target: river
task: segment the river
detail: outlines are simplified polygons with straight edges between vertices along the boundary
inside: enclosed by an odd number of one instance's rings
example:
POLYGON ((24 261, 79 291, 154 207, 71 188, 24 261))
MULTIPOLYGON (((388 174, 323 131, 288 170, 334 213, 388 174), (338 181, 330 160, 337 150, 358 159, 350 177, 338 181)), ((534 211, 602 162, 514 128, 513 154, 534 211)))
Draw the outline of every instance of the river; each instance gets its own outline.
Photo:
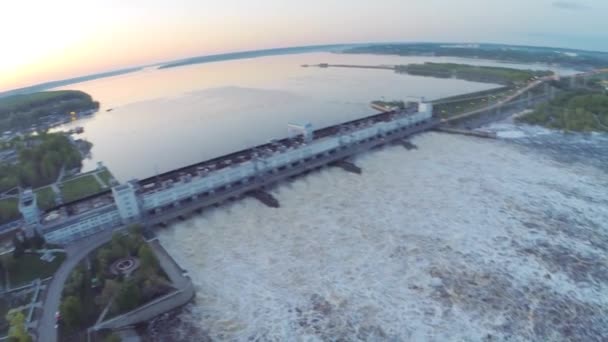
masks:
MULTIPOLYGON (((608 137, 604 134, 569 134, 505 122, 488 127, 498 132, 497 140, 433 133, 421 134, 412 139, 419 149, 410 151, 396 145, 355 157, 364 174, 355 175, 330 167, 271 189, 282 208, 270 209, 250 198, 217 208, 158 232, 160 241, 191 277, 197 289, 195 301, 177 312, 157 318, 144 328, 147 341, 544 341, 600 341, 608 338, 608 137)), ((114 111, 100 113, 84 123, 87 136, 95 145, 91 162, 102 159, 121 180, 145 176, 197 161, 284 134, 286 121, 305 120, 320 126, 369 114, 368 101, 379 98, 402 98, 407 95, 435 98, 484 89, 490 85, 453 80, 438 80, 369 70, 300 68, 293 65, 311 63, 396 64, 413 58, 316 54, 281 56, 142 72, 78 85, 114 111)))
POLYGON ((250 198, 209 212, 159 232, 160 240, 192 278, 197 290, 196 300, 173 318, 160 318, 147 328, 152 340, 279 341, 500 341, 509 339, 516 341, 599 341, 608 336, 608 230, 608 136, 572 136, 564 140, 561 133, 502 127, 496 128, 503 137, 497 141, 427 132, 412 140, 420 148, 411 152, 396 146, 360 156, 354 160, 364 171, 360 177, 332 167, 276 188, 272 192, 282 204, 280 209, 270 209, 250 198), (594 150, 587 155, 576 152, 584 149, 594 150))
MULTIPOLYGON (((100 112, 91 117, 60 128, 85 127, 83 137, 93 143, 92 158, 84 161, 84 171, 94 168, 100 160, 123 182, 133 178, 143 178, 225 154, 286 135, 288 122, 310 122, 318 128, 373 114, 368 102, 382 98, 416 100, 407 96, 433 99, 492 88, 494 85, 451 79, 438 79, 412 76, 375 70, 302 68, 301 64, 313 64, 322 62, 367 65, 420 63, 426 61, 457 62, 471 62, 484 65, 498 65, 522 68, 547 69, 542 65, 522 65, 453 58, 409 57, 319 53, 277 56, 194 65, 160 70, 151 67, 138 72, 72 85, 61 89, 78 89, 90 94, 102 104, 100 112)), ((572 73, 572 70, 558 70, 563 73, 572 73)))

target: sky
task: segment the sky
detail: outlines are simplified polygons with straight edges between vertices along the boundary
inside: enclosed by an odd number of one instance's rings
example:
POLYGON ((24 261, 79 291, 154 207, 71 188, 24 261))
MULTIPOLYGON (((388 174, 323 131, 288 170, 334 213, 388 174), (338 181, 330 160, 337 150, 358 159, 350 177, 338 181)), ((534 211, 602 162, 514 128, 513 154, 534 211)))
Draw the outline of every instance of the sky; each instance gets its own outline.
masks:
POLYGON ((208 54, 279 47, 342 43, 434 41, 441 42, 487 42, 564 47, 608 51, 608 1, 602 0, 357 0, 121 0, 2 0, 0 11, 0 91, 48 81, 68 78, 127 67, 143 65, 208 54))

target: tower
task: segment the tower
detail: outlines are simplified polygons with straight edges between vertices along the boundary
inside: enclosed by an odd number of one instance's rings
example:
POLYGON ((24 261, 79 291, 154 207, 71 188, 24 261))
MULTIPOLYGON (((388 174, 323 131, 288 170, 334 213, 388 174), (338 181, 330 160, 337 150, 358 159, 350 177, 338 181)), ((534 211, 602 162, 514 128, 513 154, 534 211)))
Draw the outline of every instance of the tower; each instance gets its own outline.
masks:
POLYGON ((304 139, 305 142, 308 143, 312 141, 314 133, 312 124, 310 123, 298 124, 300 123, 289 123, 288 126, 288 137, 292 137, 298 135, 302 135, 304 139))
POLYGON ((141 217, 141 211, 139 203, 138 198, 135 192, 136 190, 136 181, 131 181, 125 184, 118 185, 112 188, 113 197, 118 208, 119 214, 122 220, 125 224, 141 217))
POLYGON ((25 223, 25 231, 27 236, 29 237, 33 236, 35 231, 38 230, 39 225, 40 221, 40 214, 39 209, 37 205, 37 198, 32 189, 26 189, 21 192, 19 203, 19 210, 22 216, 25 223))
POLYGON ((426 102, 424 97, 421 97, 418 103, 418 112, 427 114, 429 117, 432 116, 433 112, 433 104, 430 102, 426 102))

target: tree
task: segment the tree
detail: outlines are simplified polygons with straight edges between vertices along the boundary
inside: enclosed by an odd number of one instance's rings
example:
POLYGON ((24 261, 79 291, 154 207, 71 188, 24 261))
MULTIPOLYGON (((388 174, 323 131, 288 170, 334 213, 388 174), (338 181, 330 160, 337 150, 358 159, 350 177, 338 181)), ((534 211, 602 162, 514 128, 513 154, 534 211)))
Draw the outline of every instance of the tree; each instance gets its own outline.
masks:
POLYGON ((13 256, 14 258, 18 258, 22 256, 24 253, 25 249, 21 240, 16 236, 14 236, 12 242, 14 247, 13 256))
POLYGON ((21 311, 10 310, 6 316, 6 320, 9 322, 10 326, 8 335, 10 340, 20 342, 28 342, 33 341, 31 337, 28 333, 25 324, 25 317, 21 311))
POLYGON ((60 304, 60 312, 63 319, 66 325, 73 328, 78 326, 82 321, 82 308, 80 300, 74 296, 69 296, 60 304))
POLYGON ((14 267, 16 263, 16 261, 14 257, 10 255, 6 254, 7 255, 0 256, 0 266, 2 266, 2 269, 6 271, 11 271, 14 267))
POLYGON ((150 247, 146 244, 142 244, 139 248, 137 253, 139 258, 141 262, 141 266, 144 272, 152 271, 156 271, 158 267, 158 261, 156 257, 150 247))
POLYGON ((104 342, 121 342, 122 340, 119 336, 113 333, 112 333, 105 337, 104 342))
POLYGON ((84 286, 85 280, 84 273, 82 269, 78 268, 71 273, 69 278, 64 287, 65 294, 73 295, 75 296, 80 294, 84 286))
POLYGON ((111 251, 111 262, 118 258, 125 257, 128 255, 128 251, 125 247, 125 241, 124 243, 125 236, 121 233, 119 232, 115 232, 112 236, 110 247, 111 251))
POLYGON ((130 234, 134 236, 142 236, 143 234, 143 226, 139 224, 134 224, 130 226, 129 227, 128 229, 130 234))
POLYGON ((43 236, 38 233, 38 231, 36 231, 35 230, 34 235, 31 239, 31 243, 34 249, 42 249, 44 246, 46 242, 43 236))
POLYGON ((101 294, 98 296, 96 301, 99 306, 105 306, 109 304, 111 300, 115 298, 119 294, 121 290, 121 284, 115 280, 109 279, 104 282, 104 287, 101 294))
POLYGON ((123 283, 116 300, 118 306, 121 311, 126 311, 131 310, 138 306, 140 301, 141 295, 140 289, 139 289, 134 281, 128 280, 123 283))

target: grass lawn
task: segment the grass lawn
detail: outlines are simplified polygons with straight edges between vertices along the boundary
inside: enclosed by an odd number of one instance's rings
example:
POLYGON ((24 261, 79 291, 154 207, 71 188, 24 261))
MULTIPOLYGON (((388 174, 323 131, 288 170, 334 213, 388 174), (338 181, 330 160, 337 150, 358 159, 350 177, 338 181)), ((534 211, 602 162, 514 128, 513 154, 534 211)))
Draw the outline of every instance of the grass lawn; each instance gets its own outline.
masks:
POLYGON ((81 177, 61 183, 61 187, 60 185, 64 201, 65 202, 69 202, 74 201, 99 192, 103 189, 93 175, 88 175, 81 177))
POLYGON ((55 194, 51 187, 49 186, 48 186, 35 191, 37 198, 37 202, 39 207, 44 210, 48 209, 56 205, 55 198, 55 194))
POLYGON ((17 287, 30 282, 38 278, 46 278, 52 276, 59 267, 66 257, 64 253, 55 253, 55 259, 51 262, 42 261, 39 254, 26 254, 15 260, 15 265, 9 273, 11 287, 17 287))
POLYGON ((15 198, 11 198, 0 200, 0 224, 3 223, 9 222, 20 217, 20 214, 18 208, 18 200, 15 198))
POLYGON ((9 308, 9 304, 7 300, 3 298, 0 298, 0 336, 5 336, 8 332, 9 325, 5 318, 7 313, 8 313, 9 308))
POLYGON ((500 99, 504 98, 512 94, 514 92, 511 90, 498 93, 486 96, 487 97, 478 98, 470 100, 456 100, 452 102, 435 105, 434 111, 439 114, 442 118, 447 118, 472 111, 483 108, 495 103, 500 99))
POLYGON ((114 178, 112 174, 111 174, 109 170, 105 169, 104 171, 98 173, 99 178, 107 185, 110 186, 110 181, 114 178))

